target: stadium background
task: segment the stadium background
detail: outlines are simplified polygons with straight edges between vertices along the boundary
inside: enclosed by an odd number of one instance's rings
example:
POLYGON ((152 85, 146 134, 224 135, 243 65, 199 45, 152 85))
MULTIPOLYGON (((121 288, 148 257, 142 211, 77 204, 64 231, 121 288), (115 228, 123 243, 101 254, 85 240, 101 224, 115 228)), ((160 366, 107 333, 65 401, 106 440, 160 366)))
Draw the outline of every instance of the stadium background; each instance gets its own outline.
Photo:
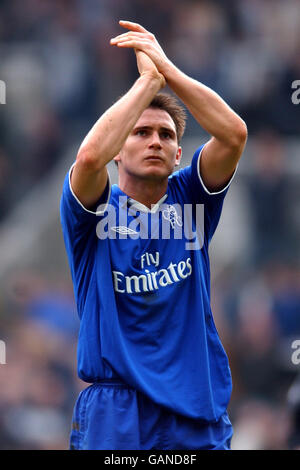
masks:
MULTIPOLYGON (((0 449, 67 449, 72 409, 79 392, 85 385, 76 378, 76 337, 78 326, 70 276, 59 221, 59 202, 63 179, 75 157, 80 142, 98 117, 138 77, 133 52, 109 47, 109 39, 119 32, 118 19, 128 19, 139 22, 156 34, 167 54, 183 71, 216 90, 247 121, 249 140, 235 180, 226 198, 222 219, 211 247, 212 275, 212 306, 217 326, 230 360, 234 384, 230 413, 235 431, 232 449, 300 449, 299 403, 300 399, 299 366, 292 361, 292 341, 300 338, 300 204, 300 106, 292 103, 292 82, 300 79, 300 10, 298 0, 227 0, 221 1, 161 0, 0 0, 0 77, 7 85, 6 104, 0 106, 0 337, 6 344, 6 364, 0 365, 0 449)), ((185 166, 193 152, 207 137, 190 116, 183 144, 185 166)), ((111 166, 112 180, 116 181, 115 167, 111 166)))

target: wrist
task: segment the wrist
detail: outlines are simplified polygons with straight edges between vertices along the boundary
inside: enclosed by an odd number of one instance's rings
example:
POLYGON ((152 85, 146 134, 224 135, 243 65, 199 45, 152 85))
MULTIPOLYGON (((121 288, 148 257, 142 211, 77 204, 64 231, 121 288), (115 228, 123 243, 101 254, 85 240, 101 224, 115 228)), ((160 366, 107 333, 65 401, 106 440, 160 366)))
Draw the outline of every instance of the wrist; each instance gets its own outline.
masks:
POLYGON ((167 83, 169 79, 172 78, 177 69, 175 65, 168 59, 165 61, 164 61, 163 65, 160 66, 159 71, 164 77, 167 83))
POLYGON ((161 73, 153 71, 145 71, 147 72, 142 72, 140 76, 141 81, 145 81, 148 85, 150 84, 159 89, 158 90, 158 91, 163 88, 166 84, 166 82, 165 77, 161 73))

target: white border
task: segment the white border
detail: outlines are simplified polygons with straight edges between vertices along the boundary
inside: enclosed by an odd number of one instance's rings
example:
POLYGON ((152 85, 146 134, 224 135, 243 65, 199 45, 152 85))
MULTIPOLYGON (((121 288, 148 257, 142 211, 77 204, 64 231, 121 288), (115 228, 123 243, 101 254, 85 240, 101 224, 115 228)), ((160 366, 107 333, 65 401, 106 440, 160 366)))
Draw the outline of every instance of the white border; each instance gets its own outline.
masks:
POLYGON ((74 162, 71 167, 69 171, 69 187, 72 194, 75 199, 80 206, 87 212, 94 215, 103 215, 106 210, 107 206, 108 206, 111 194, 111 185, 110 176, 108 172, 107 171, 108 175, 109 191, 109 192, 107 200, 104 207, 103 211, 98 211, 96 212, 89 210, 86 208, 84 206, 77 197, 73 191, 71 183, 71 174, 76 162, 74 162))
POLYGON ((201 177, 200 172, 200 159, 203 151, 205 147, 205 144, 199 153, 199 155, 197 161, 197 171, 200 182, 207 194, 211 195, 215 195, 220 194, 228 188, 232 182, 234 178, 238 168, 238 165, 239 161, 237 164, 233 174, 226 186, 219 191, 214 192, 210 192, 206 187, 201 177))

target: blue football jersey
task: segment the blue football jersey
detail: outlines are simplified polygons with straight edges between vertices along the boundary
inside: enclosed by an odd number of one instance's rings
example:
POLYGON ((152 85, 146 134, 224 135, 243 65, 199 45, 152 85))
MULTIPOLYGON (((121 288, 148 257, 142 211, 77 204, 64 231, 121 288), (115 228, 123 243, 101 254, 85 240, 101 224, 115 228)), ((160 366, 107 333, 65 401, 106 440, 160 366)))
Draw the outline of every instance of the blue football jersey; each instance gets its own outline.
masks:
POLYGON ((78 373, 80 378, 89 383, 105 379, 119 379, 149 397, 152 401, 177 413, 191 418, 216 421, 225 413, 231 394, 231 377, 228 360, 215 326, 210 305, 210 271, 208 251, 209 244, 219 221, 224 198, 233 177, 223 190, 213 193, 207 190, 199 173, 199 160, 203 146, 195 152, 190 166, 175 172, 169 177, 166 194, 151 210, 131 199, 116 185, 108 185, 94 211, 85 209, 73 192, 70 183, 71 169, 65 179, 61 203, 61 220, 66 249, 70 265, 80 323, 78 343, 78 373))

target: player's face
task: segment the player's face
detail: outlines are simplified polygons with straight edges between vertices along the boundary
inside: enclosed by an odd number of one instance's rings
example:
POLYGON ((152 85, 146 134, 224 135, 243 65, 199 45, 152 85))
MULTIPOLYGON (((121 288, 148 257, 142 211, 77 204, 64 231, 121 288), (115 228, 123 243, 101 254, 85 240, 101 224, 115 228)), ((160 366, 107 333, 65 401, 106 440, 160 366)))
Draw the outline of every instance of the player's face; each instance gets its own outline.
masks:
POLYGON ((118 163, 120 173, 144 179, 160 180, 168 177, 173 171, 175 166, 179 165, 181 156, 181 149, 178 145, 175 123, 167 112, 161 109, 147 108, 142 114, 127 139, 119 154, 115 158, 118 163))

